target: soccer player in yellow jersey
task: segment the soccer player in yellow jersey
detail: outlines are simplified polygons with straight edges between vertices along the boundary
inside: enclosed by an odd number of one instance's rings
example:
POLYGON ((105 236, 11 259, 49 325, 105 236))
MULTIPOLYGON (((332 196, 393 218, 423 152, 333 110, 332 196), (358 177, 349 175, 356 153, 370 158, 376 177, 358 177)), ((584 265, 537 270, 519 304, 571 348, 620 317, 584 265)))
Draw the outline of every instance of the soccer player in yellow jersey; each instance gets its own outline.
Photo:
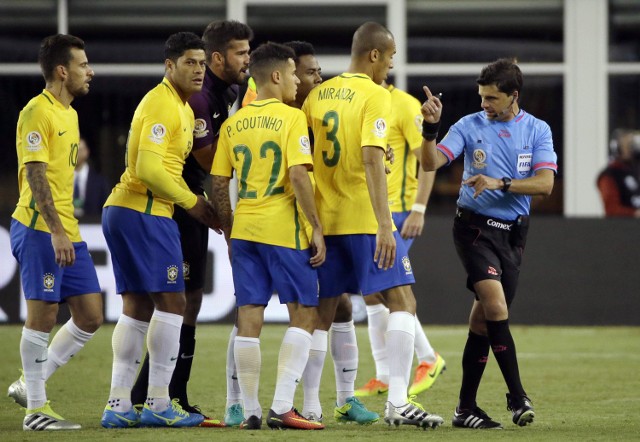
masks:
POLYGON ((234 344, 235 361, 243 399, 245 419, 240 429, 260 429, 262 422, 262 410, 258 400, 258 390, 261 362, 259 338, 264 319, 264 309, 275 289, 281 302, 287 304, 290 322, 281 345, 275 394, 266 424, 272 428, 287 428, 311 430, 324 428, 322 424, 305 419, 293 407, 294 391, 306 365, 317 319, 318 283, 316 268, 323 264, 325 257, 323 230, 315 205, 312 185, 307 172, 312 166, 311 150, 305 116, 301 111, 285 104, 294 100, 299 81, 295 74, 294 50, 276 43, 265 43, 252 52, 250 66, 258 91, 256 99, 227 120, 222 127, 212 169, 215 204, 220 214, 225 235, 230 243, 234 284, 238 305, 237 332, 234 344), (228 192, 230 179, 234 169, 239 177, 238 203, 232 220, 231 208, 228 192), (309 239, 299 223, 298 203, 313 228, 309 239))
POLYGON ((84 346, 102 323, 102 299, 96 272, 85 242, 81 238, 73 206, 73 174, 77 159, 80 138, 77 113, 70 105, 75 98, 86 95, 95 72, 89 67, 83 40, 73 36, 57 34, 44 39, 40 46, 39 61, 46 85, 42 93, 30 100, 20 114, 17 127, 16 142, 18 159, 19 199, 11 220, 10 235, 12 252, 20 265, 21 279, 26 301, 27 315, 20 342, 23 376, 9 387, 9 395, 27 410, 23 423, 23 430, 52 430, 79 429, 80 425, 65 420, 51 409, 45 390, 45 380, 84 346), (67 302, 72 317, 57 333, 49 346, 49 335, 55 324, 60 302, 67 302))
POLYGON ((170 36, 165 44, 165 76, 160 84, 145 95, 134 114, 128 138, 124 172, 105 204, 103 215, 103 231, 111 254, 118 293, 122 295, 123 311, 113 332, 112 343, 114 355, 110 396, 101 421, 105 428, 129 427, 138 425, 182 427, 200 425, 204 415, 185 412, 178 402, 170 400, 168 388, 179 353, 179 339, 185 306, 184 286, 180 238, 176 223, 172 218, 174 203, 183 208, 193 217, 210 226, 214 224, 213 209, 205 198, 190 191, 182 179, 182 167, 193 143, 194 115, 187 101, 190 96, 202 88, 205 69, 205 57, 203 41, 191 32, 180 32, 170 36), (132 407, 131 392, 146 336, 150 362, 148 396, 141 413, 132 407))
MULTIPOLYGON (((389 92, 380 86, 391 68, 395 45, 392 34, 379 23, 368 22, 357 28, 353 38, 349 71, 323 83, 311 91, 303 107, 314 136, 314 173, 317 185, 316 198, 327 242, 327 262, 319 269, 321 325, 327 327, 326 322, 332 321, 337 303, 343 293, 382 293, 391 312, 386 335, 390 376, 388 400, 385 406, 385 419, 388 423, 417 425, 423 428, 440 425, 443 421, 441 417, 426 412, 422 406, 407 398, 408 378, 412 360, 415 329, 415 298, 410 286, 414 281, 410 260, 393 223, 388 204, 384 161, 391 98, 389 92)), ((352 340, 344 339, 339 348, 332 349, 335 364, 344 364, 340 372, 345 374, 338 385, 338 401, 334 416, 340 420, 361 421, 360 408, 353 394, 357 362, 355 335, 352 340)), ((346 323, 345 329, 354 327, 346 323)))
MULTIPOLYGON (((388 198, 393 220, 408 251, 414 239, 422 233, 427 202, 431 192, 435 176, 435 172, 426 172, 417 167, 422 141, 422 126, 421 103, 409 94, 383 82, 383 86, 391 92, 392 111, 390 119, 388 143, 394 151, 395 160, 390 166, 391 173, 387 176, 388 198)), ((372 352, 376 367, 376 377, 369 380, 366 385, 355 391, 356 396, 372 396, 385 393, 388 389, 389 371, 385 340, 389 314, 381 294, 373 294, 364 298, 368 317, 368 331, 372 352)), ((445 366, 444 359, 434 351, 416 315, 415 350, 418 363, 413 383, 409 389, 409 395, 416 395, 431 387, 445 366)))

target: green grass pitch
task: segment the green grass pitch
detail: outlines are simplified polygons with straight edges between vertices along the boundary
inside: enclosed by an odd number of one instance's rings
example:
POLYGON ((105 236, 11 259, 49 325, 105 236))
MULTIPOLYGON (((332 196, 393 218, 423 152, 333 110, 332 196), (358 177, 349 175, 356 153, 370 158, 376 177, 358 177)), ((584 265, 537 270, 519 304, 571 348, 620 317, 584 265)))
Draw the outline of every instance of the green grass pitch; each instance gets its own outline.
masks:
MULTIPOLYGON (((108 396, 111 370, 111 336, 113 325, 102 327, 88 346, 48 381, 48 396, 57 412, 83 425, 82 431, 33 433, 22 432, 21 424, 24 413, 9 397, 0 398, 0 441, 97 441, 117 439, 143 441, 213 440, 232 441, 260 440, 376 441, 429 439, 446 441, 473 440, 542 440, 547 441, 640 440, 640 327, 512 327, 517 346, 523 383, 535 406, 536 416, 534 424, 523 428, 513 425, 505 403, 506 389, 495 360, 491 357, 479 392, 478 403, 490 416, 503 423, 505 430, 488 432, 451 428, 450 420, 456 404, 461 375, 460 360, 466 336, 465 326, 425 327, 433 345, 447 361, 447 369, 430 390, 420 395, 418 399, 428 410, 445 417, 445 424, 436 430, 421 431, 413 427, 388 427, 383 421, 368 427, 336 424, 333 418, 335 388, 332 362, 328 354, 323 375, 321 394, 327 429, 315 432, 271 431, 265 425, 261 431, 243 431, 232 428, 147 429, 105 430, 100 427, 100 417, 108 396)), ((212 417, 222 418, 225 404, 225 357, 230 325, 202 325, 198 327, 196 354, 190 385, 190 399, 212 417)), ((274 389, 277 356, 285 325, 267 325, 262 334, 261 403, 265 417, 270 406, 274 389)), ((6 387, 19 376, 20 359, 19 352, 20 326, 0 326, 0 333, 0 384, 2 396, 6 395, 6 387)), ((359 324, 357 330, 360 347, 360 367, 356 388, 375 374, 365 325, 359 324)), ((385 397, 363 399, 368 408, 382 414, 385 397)), ((295 405, 302 409, 302 388, 298 388, 295 405)))

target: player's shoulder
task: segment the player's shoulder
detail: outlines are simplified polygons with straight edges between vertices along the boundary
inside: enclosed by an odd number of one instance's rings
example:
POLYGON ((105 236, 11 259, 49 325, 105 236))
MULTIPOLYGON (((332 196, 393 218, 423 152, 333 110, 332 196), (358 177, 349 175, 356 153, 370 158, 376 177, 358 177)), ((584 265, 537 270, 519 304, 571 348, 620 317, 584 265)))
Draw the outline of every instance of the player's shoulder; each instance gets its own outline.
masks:
POLYGON ((516 116, 516 121, 521 118, 521 121, 529 126, 545 129, 551 129, 547 122, 521 109, 521 115, 516 116))
POLYGON ((389 90, 394 104, 397 103, 401 105, 411 106, 412 107, 421 106, 421 102, 417 98, 405 91, 394 87, 394 88, 389 90))

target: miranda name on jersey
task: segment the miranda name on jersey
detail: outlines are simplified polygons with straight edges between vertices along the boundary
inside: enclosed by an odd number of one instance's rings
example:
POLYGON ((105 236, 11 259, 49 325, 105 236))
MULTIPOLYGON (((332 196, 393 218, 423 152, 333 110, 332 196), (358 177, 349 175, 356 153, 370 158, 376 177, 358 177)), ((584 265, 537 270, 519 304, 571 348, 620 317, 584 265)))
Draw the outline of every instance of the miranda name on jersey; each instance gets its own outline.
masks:
POLYGON ((349 88, 337 88, 339 89, 331 88, 327 88, 319 91, 318 100, 341 100, 348 101, 350 104, 355 95, 355 91, 354 91, 349 88))

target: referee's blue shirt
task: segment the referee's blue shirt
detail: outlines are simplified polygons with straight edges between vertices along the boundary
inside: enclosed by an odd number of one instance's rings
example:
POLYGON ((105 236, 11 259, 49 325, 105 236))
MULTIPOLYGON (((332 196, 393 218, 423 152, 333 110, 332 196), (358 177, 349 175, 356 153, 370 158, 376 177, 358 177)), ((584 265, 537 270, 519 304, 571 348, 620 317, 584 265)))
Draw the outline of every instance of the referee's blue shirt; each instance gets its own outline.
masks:
MULTIPOLYGON (((449 163, 464 152, 464 165, 463 180, 479 174, 495 178, 510 177, 514 179, 521 179, 533 176, 538 169, 550 169, 557 173, 557 156, 554 151, 551 130, 547 123, 521 110, 515 118, 507 122, 489 120, 483 111, 465 116, 453 125, 437 147, 448 159, 449 163)), ((474 188, 462 184, 457 202, 459 206, 487 216, 508 220, 514 220, 520 215, 529 215, 531 196, 493 190, 485 190, 477 199, 473 198, 474 188)))

